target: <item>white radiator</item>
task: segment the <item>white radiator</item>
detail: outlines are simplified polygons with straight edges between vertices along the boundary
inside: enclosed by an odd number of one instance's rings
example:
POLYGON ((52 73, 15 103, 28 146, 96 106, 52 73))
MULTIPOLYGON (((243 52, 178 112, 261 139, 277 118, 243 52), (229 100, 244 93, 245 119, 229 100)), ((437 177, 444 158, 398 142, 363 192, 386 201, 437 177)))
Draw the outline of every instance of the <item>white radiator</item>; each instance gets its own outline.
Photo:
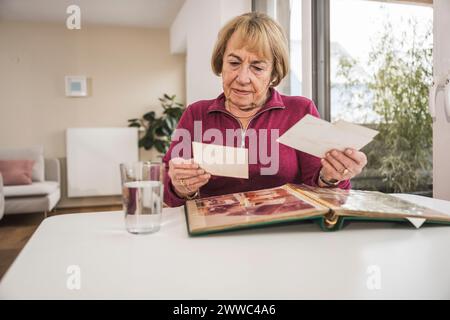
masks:
POLYGON ((107 196, 121 194, 119 163, 130 162, 138 161, 138 132, 136 128, 69 128, 66 132, 67 177, 67 183, 68 197, 107 196))

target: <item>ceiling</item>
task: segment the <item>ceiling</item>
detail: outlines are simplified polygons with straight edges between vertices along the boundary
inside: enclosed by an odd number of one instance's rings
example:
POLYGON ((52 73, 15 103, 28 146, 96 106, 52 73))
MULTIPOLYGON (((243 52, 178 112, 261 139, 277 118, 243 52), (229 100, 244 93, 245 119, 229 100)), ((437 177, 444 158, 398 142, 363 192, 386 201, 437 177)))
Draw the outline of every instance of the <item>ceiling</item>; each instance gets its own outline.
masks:
POLYGON ((58 22, 65 23, 66 19, 69 15, 65 12, 67 7, 74 4, 80 7, 82 24, 92 24, 134 26, 157 28, 169 28, 185 0, 31 0, 0 0, 0 21, 28 21, 51 22, 58 22))

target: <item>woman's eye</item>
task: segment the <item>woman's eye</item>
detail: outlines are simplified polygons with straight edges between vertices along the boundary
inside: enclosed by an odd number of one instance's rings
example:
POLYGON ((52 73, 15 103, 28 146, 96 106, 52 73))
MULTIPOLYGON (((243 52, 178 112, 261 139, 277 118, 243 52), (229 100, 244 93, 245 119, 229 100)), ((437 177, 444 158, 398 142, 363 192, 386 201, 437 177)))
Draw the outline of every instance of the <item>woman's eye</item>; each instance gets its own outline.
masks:
POLYGON ((230 65, 234 66, 238 66, 239 64, 239 62, 231 61, 233 62, 229 62, 230 64, 230 65))
POLYGON ((262 72, 263 70, 263 68, 255 66, 253 66, 254 70, 258 72, 262 72))

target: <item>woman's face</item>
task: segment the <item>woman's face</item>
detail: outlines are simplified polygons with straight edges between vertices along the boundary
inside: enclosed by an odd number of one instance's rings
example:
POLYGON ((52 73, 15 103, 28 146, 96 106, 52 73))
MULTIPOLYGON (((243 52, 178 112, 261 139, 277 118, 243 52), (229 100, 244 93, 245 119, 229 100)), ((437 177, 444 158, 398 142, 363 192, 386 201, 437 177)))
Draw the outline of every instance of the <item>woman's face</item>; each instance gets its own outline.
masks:
POLYGON ((273 64, 272 59, 269 60, 249 51, 244 46, 243 48, 235 33, 228 41, 223 60, 222 75, 223 88, 226 99, 235 106, 244 111, 253 109, 256 106, 260 106, 265 102, 271 79, 273 64))

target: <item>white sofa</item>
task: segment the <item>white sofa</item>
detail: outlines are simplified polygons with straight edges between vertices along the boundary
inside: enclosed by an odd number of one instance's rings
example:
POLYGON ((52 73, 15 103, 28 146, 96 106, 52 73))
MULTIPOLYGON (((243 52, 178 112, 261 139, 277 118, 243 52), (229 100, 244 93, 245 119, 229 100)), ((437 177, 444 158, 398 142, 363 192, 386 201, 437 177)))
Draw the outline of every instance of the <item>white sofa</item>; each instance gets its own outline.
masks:
POLYGON ((0 221, 4 214, 4 202, 3 185, 3 179, 1 173, 0 174, 0 221))
MULTIPOLYGON (((4 197, 4 214, 32 213, 37 212, 42 212, 46 213, 51 211, 57 204, 61 196, 60 179, 60 164, 58 159, 43 159, 43 147, 33 147, 24 149, 0 149, 0 159, 32 159, 36 161, 33 167, 32 184, 28 185, 4 186, 0 179, 0 199, 4 197)), ((2 215, 0 210, 0 216, 2 215)))

